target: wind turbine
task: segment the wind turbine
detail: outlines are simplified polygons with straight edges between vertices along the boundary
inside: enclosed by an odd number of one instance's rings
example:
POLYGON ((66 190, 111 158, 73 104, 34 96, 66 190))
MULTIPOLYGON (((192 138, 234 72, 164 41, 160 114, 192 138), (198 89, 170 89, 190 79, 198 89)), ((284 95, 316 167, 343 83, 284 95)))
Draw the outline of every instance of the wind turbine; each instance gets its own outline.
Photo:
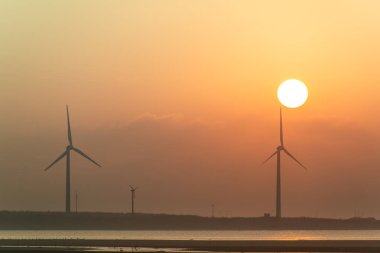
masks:
POLYGON ((281 158, 280 160, 281 154, 281 150, 291 158, 303 168, 306 170, 308 169, 292 155, 284 146, 283 136, 282 117, 282 111, 280 107, 280 144, 277 148, 275 152, 266 159, 262 164, 263 165, 276 155, 277 157, 277 179, 276 200, 276 216, 277 218, 281 218, 281 158))
POLYGON ((132 199, 131 197, 132 205, 132 215, 134 215, 134 207, 135 195, 135 191, 139 188, 135 187, 132 187, 134 186, 129 185, 131 193, 131 195, 132 199))
POLYGON ((69 113, 68 106, 66 106, 67 112, 68 137, 68 141, 69 143, 64 152, 52 163, 44 170, 46 171, 59 161, 65 157, 66 157, 66 213, 70 213, 71 212, 70 203, 71 205, 70 196, 70 151, 74 151, 80 155, 87 159, 96 165, 100 167, 102 167, 101 166, 78 148, 74 147, 72 139, 69 113))
POLYGON ((78 194, 76 191, 75 205, 75 212, 78 213, 78 194))

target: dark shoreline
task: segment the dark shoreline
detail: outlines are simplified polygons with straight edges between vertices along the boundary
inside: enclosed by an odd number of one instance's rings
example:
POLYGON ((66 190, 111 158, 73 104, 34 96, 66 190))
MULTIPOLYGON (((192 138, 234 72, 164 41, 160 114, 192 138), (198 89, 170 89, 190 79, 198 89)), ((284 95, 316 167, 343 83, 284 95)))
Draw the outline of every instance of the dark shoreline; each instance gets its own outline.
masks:
POLYGON ((373 218, 330 219, 328 218, 311 218, 307 217, 285 218, 277 219, 273 217, 219 217, 215 218, 190 215, 148 214, 135 214, 134 216, 124 213, 71 213, 69 214, 61 212, 20 212, 0 211, 0 229, 5 230, 380 230, 380 221, 373 218))
POLYGON ((260 240, 236 240, 232 241, 226 240, 96 240, 74 239, 42 239, 38 240, 26 239, 2 239, 0 242, 0 250, 8 250, 12 249, 27 252, 43 252, 50 249, 53 252, 83 252, 88 247, 96 248, 101 247, 126 248, 150 248, 153 250, 143 252, 165 252, 165 249, 178 249, 178 252, 195 251, 224 252, 380 252, 380 240, 260 240))

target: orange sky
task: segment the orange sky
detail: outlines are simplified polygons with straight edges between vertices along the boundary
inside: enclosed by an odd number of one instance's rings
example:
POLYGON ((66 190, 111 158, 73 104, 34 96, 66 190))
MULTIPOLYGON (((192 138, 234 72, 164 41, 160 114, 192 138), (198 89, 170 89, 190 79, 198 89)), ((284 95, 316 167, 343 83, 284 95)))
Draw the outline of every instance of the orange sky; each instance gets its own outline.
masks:
POLYGON ((0 120, 0 163, 2 172, 0 178, 0 209, 17 210, 64 210, 64 162, 47 173, 42 171, 66 146, 65 104, 70 104, 74 142, 101 163, 105 168, 99 169, 75 156, 73 160, 73 191, 78 189, 80 197, 80 210, 125 211, 129 209, 128 183, 139 185, 141 189, 137 194, 137 210, 147 212, 190 213, 209 215, 211 203, 215 203, 217 215, 261 215, 265 212, 273 213, 275 201, 275 162, 258 169, 258 164, 273 152, 278 143, 278 103, 275 90, 282 81, 291 78, 301 79, 309 87, 309 100, 302 108, 284 110, 285 146, 311 169, 306 173, 285 158, 283 181, 283 212, 285 216, 311 216, 350 217, 355 215, 380 217, 380 173, 379 166, 380 136, 377 131, 380 126, 378 95, 380 91, 380 28, 379 1, 168 1, 21 1, 5 0, 0 2, 0 120))

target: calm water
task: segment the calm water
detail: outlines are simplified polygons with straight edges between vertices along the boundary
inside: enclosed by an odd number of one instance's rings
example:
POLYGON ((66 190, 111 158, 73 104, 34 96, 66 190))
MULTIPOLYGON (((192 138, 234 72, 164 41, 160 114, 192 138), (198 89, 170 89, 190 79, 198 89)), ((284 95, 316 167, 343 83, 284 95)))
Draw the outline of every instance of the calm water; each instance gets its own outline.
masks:
POLYGON ((281 231, 96 231, 83 231, 51 230, 47 231, 21 230, 0 230, 0 239, 147 239, 188 240, 194 239, 213 240, 361 240, 380 240, 380 230, 346 230, 342 231, 338 230, 333 231, 327 230, 320 230, 310 231, 306 230, 294 231, 289 230, 281 231))

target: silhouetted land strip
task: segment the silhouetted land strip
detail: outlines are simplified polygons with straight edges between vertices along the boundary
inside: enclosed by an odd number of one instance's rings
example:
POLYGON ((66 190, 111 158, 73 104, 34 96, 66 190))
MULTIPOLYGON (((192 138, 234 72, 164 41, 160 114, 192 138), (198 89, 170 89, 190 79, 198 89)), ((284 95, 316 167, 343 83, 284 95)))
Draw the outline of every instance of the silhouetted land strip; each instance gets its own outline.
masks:
MULTIPOLYGON (((366 240, 296 240, 286 241, 282 240, 254 241, 203 240, 96 240, 66 239, 58 240, 52 239, 42 240, 0 240, 0 246, 5 247, 14 246, 17 250, 16 246, 23 246, 19 249, 29 249, 26 247, 58 247, 56 246, 66 247, 70 246, 72 251, 80 252, 80 248, 89 247, 109 247, 124 248, 128 247, 133 248, 151 248, 153 253, 154 250, 161 249, 164 251, 168 249, 176 249, 179 251, 201 251, 224 252, 379 252, 380 246, 380 241, 366 240)), ((38 248, 28 248, 31 249, 38 250, 38 248)), ((59 249, 55 248, 57 250, 64 250, 64 248, 59 249)))
POLYGON ((269 217, 243 218, 214 218, 186 215, 146 214, 136 214, 132 217, 130 214, 112 213, 73 213, 69 214, 58 212, 12 212, 4 211, 0 213, 0 229, 7 230, 77 230, 178 230, 351 230, 366 229, 371 230, 380 229, 380 221, 373 218, 333 219, 315 218, 286 218, 278 219, 269 217))

